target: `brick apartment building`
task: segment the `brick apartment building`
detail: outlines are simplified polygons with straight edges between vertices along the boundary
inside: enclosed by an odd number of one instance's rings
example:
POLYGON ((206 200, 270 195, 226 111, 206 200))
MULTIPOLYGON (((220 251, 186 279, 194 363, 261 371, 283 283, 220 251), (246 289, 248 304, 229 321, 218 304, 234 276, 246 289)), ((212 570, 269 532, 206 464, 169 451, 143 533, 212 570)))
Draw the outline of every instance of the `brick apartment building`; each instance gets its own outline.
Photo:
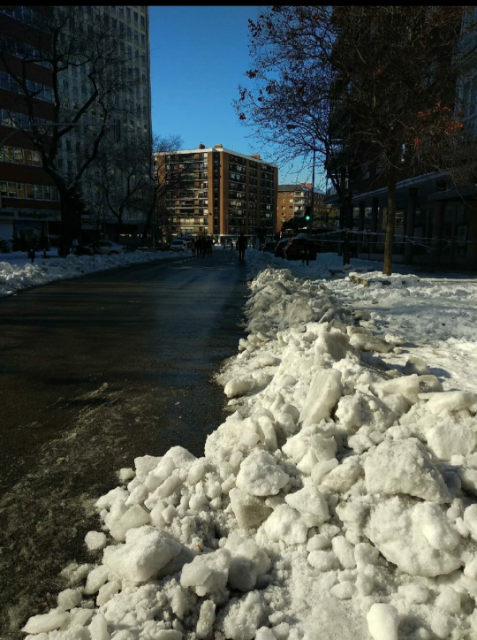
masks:
MULTIPOLYGON (((311 207, 312 183, 301 183, 299 184, 286 184, 278 186, 277 210, 276 221, 276 232, 280 232, 284 223, 294 218, 305 218, 306 207, 311 207)), ((315 189, 313 220, 314 226, 322 226, 326 224, 329 207, 324 204, 324 193, 315 189)))
POLYGON ((159 179, 167 187, 158 205, 168 223, 168 231, 174 235, 207 233, 214 236, 224 244, 243 233, 250 238, 257 236, 257 229, 263 228, 263 235, 272 238, 274 234, 278 186, 278 167, 262 160, 258 154, 249 156, 225 149, 221 144, 209 149, 201 144, 197 149, 172 152, 163 152, 155 155, 159 179))
MULTIPOLYGON (((39 154, 25 134, 16 130, 15 123, 28 124, 27 108, 25 102, 0 61, 0 239, 11 240, 14 235, 27 241, 46 234, 57 233, 60 219, 60 209, 58 193, 53 181, 42 168, 39 154)), ((31 55, 37 47, 47 20, 50 8, 45 6, 17 6, 13 7, 0 7, 0 38, 10 46, 7 62, 15 72, 21 73, 21 58, 25 55, 31 55)), ((32 89, 39 92, 34 102, 35 117, 41 122, 52 119, 53 102, 51 70, 47 66, 38 64, 26 64, 27 79, 31 84, 32 89)))

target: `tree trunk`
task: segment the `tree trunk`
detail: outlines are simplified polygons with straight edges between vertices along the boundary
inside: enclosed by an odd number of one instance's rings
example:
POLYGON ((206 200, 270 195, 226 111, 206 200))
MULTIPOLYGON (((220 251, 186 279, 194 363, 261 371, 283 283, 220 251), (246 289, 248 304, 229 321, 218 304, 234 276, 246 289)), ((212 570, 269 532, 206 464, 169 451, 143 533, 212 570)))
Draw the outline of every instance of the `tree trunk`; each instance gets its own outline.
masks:
POLYGON ((388 205, 385 242, 384 255, 384 261, 383 274, 388 275, 392 275, 392 262, 393 244, 395 227, 396 209, 395 197, 396 191, 396 185, 397 181, 395 177, 392 175, 388 177, 388 182, 387 186, 388 190, 388 205))
POLYGON ((66 257, 70 251, 74 237, 74 230, 75 228, 73 210, 74 205, 65 189, 62 193, 59 188, 61 207, 61 233, 60 237, 59 250, 58 252, 61 257, 66 257))

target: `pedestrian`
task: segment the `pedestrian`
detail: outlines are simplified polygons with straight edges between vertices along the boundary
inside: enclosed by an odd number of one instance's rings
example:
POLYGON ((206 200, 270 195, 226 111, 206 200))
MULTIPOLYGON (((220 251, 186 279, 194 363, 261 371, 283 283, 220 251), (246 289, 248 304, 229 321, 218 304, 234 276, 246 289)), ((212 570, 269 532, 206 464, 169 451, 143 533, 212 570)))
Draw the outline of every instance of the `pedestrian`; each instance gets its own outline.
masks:
POLYGON ((212 238, 210 237, 208 237, 206 241, 207 245, 207 253, 208 255, 212 255, 213 249, 213 245, 212 238))
POLYGON ((40 248, 43 252, 43 256, 44 260, 47 257, 46 254, 49 249, 49 241, 48 236, 44 235, 41 237, 40 244, 40 248))
POLYGON ((245 251, 247 247, 247 240, 244 235, 242 231, 237 241, 237 249, 239 253, 239 264, 244 264, 245 262, 245 251))
POLYGON ((28 257, 33 265, 35 258, 35 250, 33 246, 34 245, 31 245, 28 251, 28 257))
POLYGON ((310 253, 311 249, 310 243, 308 239, 306 238, 305 237, 302 253, 302 264, 304 265, 306 260, 306 266, 309 266, 310 253))

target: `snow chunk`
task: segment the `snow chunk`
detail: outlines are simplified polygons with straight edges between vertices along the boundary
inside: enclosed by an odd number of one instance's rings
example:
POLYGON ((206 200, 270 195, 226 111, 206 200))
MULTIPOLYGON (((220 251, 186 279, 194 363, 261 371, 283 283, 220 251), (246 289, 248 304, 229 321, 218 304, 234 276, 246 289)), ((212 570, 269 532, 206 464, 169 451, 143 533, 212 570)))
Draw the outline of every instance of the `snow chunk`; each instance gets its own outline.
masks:
POLYGON ((338 402, 343 392, 341 381, 341 372, 331 369, 324 369, 317 372, 314 377, 310 386, 300 417, 303 426, 307 426, 321 422, 321 420, 329 418, 332 411, 338 402))
POLYGON ((320 550, 314 550, 309 553, 307 560, 309 564, 313 567, 317 569, 322 572, 326 572, 335 569, 339 566, 337 557, 332 551, 320 550))
POLYGON ((418 374, 411 374, 413 375, 404 376, 385 381, 374 385, 374 389, 379 397, 385 397, 389 395, 402 395, 412 403, 416 403, 420 392, 420 382, 418 374))
POLYGON ((244 598, 240 600, 232 599, 230 607, 227 612, 224 619, 224 625, 225 637, 231 640, 253 640, 257 632, 258 628, 262 626, 266 620, 266 609, 257 592, 251 592, 244 598))
POLYGON ((22 629, 25 633, 35 634, 46 633, 58 629, 68 622, 71 614, 58 610, 53 610, 46 614, 42 614, 30 617, 26 624, 22 629))
POLYGON ((200 596, 204 596, 209 593, 213 593, 225 589, 231 563, 231 552, 227 549, 220 549, 216 551, 201 555, 195 557, 191 563, 183 565, 180 581, 181 586, 185 588, 191 588, 200 596))
POLYGON ((93 551, 99 550, 103 549, 106 545, 107 541, 106 535, 102 532, 91 531, 86 534, 85 538, 85 542, 88 550, 93 551))
POLYGON ((104 615, 98 612, 92 620, 89 629, 91 636, 91 640, 110 640, 110 635, 108 631, 107 621, 104 615))
POLYGON ((104 551, 104 564, 121 577, 132 582, 142 582, 151 578, 174 557, 178 555, 181 550, 181 545, 167 536, 162 532, 150 526, 144 526, 139 529, 131 530, 126 533, 126 544, 113 547, 107 547, 104 551))
POLYGON ((170 477, 176 466, 172 458, 163 457, 153 470, 149 472, 146 477, 144 483, 147 488, 150 492, 154 491, 170 477))
POLYGON ((452 455, 460 455, 467 456, 474 450, 477 444, 477 435, 470 425, 451 421, 452 420, 442 420, 432 428, 426 432, 428 446, 434 455, 443 460, 450 460, 452 455))
POLYGON ((213 625, 215 621, 215 614, 216 606, 214 602, 210 600, 205 600, 202 604, 200 608, 199 618, 197 623, 196 630, 196 635, 199 640, 204 639, 208 637, 212 630, 213 625))
POLYGON ((118 473, 118 477, 121 482, 126 482, 130 480, 135 477, 136 474, 132 468, 121 468, 118 473))
POLYGON ((368 628, 371 635, 374 640, 398 640, 398 636, 399 616, 397 611, 393 606, 380 603, 374 603, 371 607, 367 615, 368 628))
POLYGON ((150 522, 150 517, 148 512, 138 504, 132 506, 116 520, 111 523, 110 530, 111 535, 118 541, 124 541, 126 534, 130 529, 142 527, 150 522))
POLYGON ((330 471, 322 480, 322 484, 333 491, 340 493, 344 493, 350 490, 352 487, 362 475, 363 471, 361 463, 356 456, 345 458, 343 464, 334 467, 330 471))
POLYGON ((455 412, 463 409, 467 409, 477 402, 477 393, 466 391, 444 391, 444 392, 433 394, 427 403, 426 409, 433 413, 439 414, 443 411, 455 412))
POLYGON ((439 575, 446 575, 457 569, 463 564, 456 549, 449 551, 444 549, 438 550, 431 546, 423 532, 423 515, 420 509, 423 503, 418 503, 408 498, 395 497, 389 500, 379 503, 374 509, 364 532, 389 562, 395 564, 403 571, 411 575, 417 575, 427 577, 435 577, 439 575))
POLYGON ((464 522, 470 533, 470 535, 474 541, 477 541, 477 504, 472 504, 465 509, 464 514, 464 522))
POLYGON ((136 477, 142 482, 145 480, 149 472, 153 470, 157 466, 161 459, 161 457, 159 457, 148 455, 143 456, 134 458, 134 464, 136 471, 136 477))
POLYGON ((430 459, 424 446, 415 438, 410 438, 406 440, 391 441, 387 440, 381 443, 371 455, 365 460, 365 479, 368 492, 374 494, 384 493, 392 495, 402 493, 407 494, 438 503, 451 502, 452 498, 441 475, 430 459))
POLYGON ((335 536, 332 541, 332 548, 334 553, 338 559, 343 568, 348 569, 354 569, 356 566, 356 562, 354 556, 354 549, 350 542, 343 536, 335 536))
POLYGON ((254 389, 256 385, 256 381, 252 378, 240 378, 236 377, 229 380, 225 386, 224 391, 228 398, 233 398, 238 396, 242 396, 248 392, 254 389))
POLYGON ((75 607, 78 606, 82 598, 82 594, 80 589, 65 589, 59 593, 57 598, 58 606, 62 610, 66 611, 75 607))
POLYGON ((422 520, 422 532, 431 547, 438 550, 446 550, 451 551, 456 548, 460 541, 460 537, 457 531, 453 527, 450 521, 439 506, 436 504, 427 503, 416 505, 414 512, 416 517, 422 520))
POLYGON ((301 429, 299 433, 289 438, 282 449, 285 454, 293 459, 296 463, 300 463, 303 458, 312 451, 315 462, 326 460, 330 460, 334 458, 337 450, 337 444, 334 437, 327 437, 321 434, 316 425, 301 429))
POLYGON ((237 487, 246 493, 256 496, 263 496, 276 495, 289 482, 289 476, 281 469, 277 465, 274 458, 268 453, 263 451, 258 451, 251 454, 242 462, 236 483, 237 487))
POLYGON ((294 509, 284 504, 277 507, 264 524, 264 528, 265 532, 270 539, 277 542, 281 540, 290 545, 297 544, 302 544, 306 542, 308 527, 301 519, 298 512, 294 509))
POLYGON ((265 505, 264 501, 256 496, 251 496, 234 487, 229 493, 232 509, 237 519, 239 526, 244 529, 248 529, 259 526, 263 521, 267 519, 272 512, 272 509, 265 505))
POLYGON ((266 553, 261 549, 257 545, 253 540, 243 540, 232 533, 227 542, 227 548, 231 545, 232 558, 229 576, 229 583, 233 588, 244 592, 252 590, 255 587, 258 577, 264 575, 270 568, 271 562, 266 553), (238 547, 233 548, 238 540, 238 547))
POLYGON ((288 494, 285 498, 287 504, 298 511, 301 515, 302 520, 310 527, 317 526, 328 520, 330 516, 327 503, 325 498, 319 490, 313 486, 308 486, 294 493, 288 494))
POLYGON ((353 333, 350 338, 350 344, 355 348, 362 351, 375 351, 381 353, 387 353, 393 349, 394 345, 390 344, 384 340, 376 336, 359 333, 353 333))

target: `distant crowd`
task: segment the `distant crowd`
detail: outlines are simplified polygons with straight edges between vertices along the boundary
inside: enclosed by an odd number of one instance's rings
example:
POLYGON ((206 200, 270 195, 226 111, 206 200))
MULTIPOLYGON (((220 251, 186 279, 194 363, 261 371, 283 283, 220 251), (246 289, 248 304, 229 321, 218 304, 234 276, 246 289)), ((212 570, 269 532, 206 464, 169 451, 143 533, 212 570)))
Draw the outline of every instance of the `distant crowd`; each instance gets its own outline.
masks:
POLYGON ((204 257, 212 254, 213 250, 213 241, 211 237, 202 236, 198 236, 192 243, 192 250, 195 256, 200 257, 204 257))

